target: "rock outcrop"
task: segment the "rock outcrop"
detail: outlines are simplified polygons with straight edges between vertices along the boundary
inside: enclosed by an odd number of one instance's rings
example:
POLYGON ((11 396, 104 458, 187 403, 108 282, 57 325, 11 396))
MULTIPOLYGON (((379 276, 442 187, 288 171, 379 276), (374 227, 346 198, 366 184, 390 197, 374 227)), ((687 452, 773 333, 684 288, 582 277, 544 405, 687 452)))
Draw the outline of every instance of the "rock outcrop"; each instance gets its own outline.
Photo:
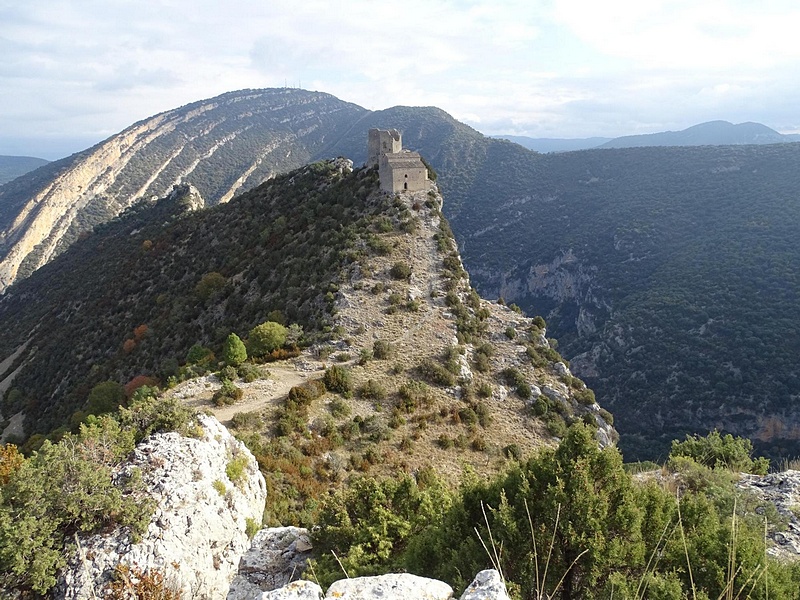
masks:
POLYGON ((763 476, 743 474, 737 486, 753 493, 763 501, 774 505, 777 510, 787 521, 786 529, 779 531, 774 530, 767 533, 772 542, 768 549, 769 553, 774 556, 785 559, 797 560, 800 556, 800 516, 797 511, 800 506, 800 471, 794 470, 788 470, 763 476))
POLYGON ((80 548, 60 575, 55 598, 73 600, 99 597, 119 564, 130 567, 132 573, 159 571, 171 588, 181 591, 185 598, 224 598, 243 555, 250 545, 246 531, 261 522, 266 500, 266 486, 253 455, 213 417, 201 415, 197 419, 203 435, 190 439, 174 432, 153 435, 139 444, 132 455, 119 469, 117 476, 126 477, 139 470, 157 505, 146 533, 140 541, 133 541, 128 531, 121 530, 80 540, 80 548))
MULTIPOLYGON (((339 580, 332 585, 324 596, 325 599, 356 600, 449 600, 454 599, 452 587, 440 581, 410 574, 386 574, 386 575, 339 580)), ((460 597, 460 600, 509 600, 508 593, 500 575, 496 570, 484 570, 479 573, 460 597)), ((282 588, 259 595, 248 596, 242 600, 323 600, 323 590, 315 583, 307 581, 295 581, 282 588)))
POLYGON ((246 600, 250 598, 260 598, 262 593, 283 587, 300 578, 304 571, 312 549, 309 533, 306 529, 295 527, 264 528, 256 534, 249 549, 241 559, 237 575, 231 584, 227 600, 246 600))
POLYGON ((493 569, 488 569, 478 573, 473 581, 464 592, 459 600, 510 600, 504 583, 498 571, 493 569))

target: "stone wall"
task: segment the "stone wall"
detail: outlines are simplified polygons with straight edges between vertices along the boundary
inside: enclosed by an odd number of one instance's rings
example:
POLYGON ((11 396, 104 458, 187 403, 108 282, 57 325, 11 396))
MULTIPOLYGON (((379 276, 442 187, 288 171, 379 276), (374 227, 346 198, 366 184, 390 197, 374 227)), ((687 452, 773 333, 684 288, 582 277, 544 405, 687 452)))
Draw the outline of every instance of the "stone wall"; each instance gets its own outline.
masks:
POLYGON ((387 130, 369 129, 368 140, 368 152, 367 167, 373 167, 378 165, 381 155, 401 152, 402 148, 401 133, 395 129, 387 130))
POLYGON ((427 169, 423 163, 419 154, 415 152, 402 152, 398 153, 383 155, 380 160, 379 169, 381 189, 393 193, 405 191, 426 191, 430 188, 427 173, 427 169))

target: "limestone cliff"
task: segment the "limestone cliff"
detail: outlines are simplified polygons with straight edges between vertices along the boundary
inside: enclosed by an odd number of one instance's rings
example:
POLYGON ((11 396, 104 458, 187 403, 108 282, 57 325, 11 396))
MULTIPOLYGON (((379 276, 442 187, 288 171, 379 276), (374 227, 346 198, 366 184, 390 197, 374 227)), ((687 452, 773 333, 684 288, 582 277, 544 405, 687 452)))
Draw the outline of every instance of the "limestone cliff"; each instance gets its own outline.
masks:
POLYGON ((325 141, 325 136, 337 130, 341 117, 355 118, 365 110, 325 94, 279 89, 235 92, 168 111, 137 123, 86 151, 54 164, 54 176, 22 178, 0 191, 0 201, 5 207, 0 213, 0 291, 49 261, 82 233, 144 199, 164 196, 173 185, 185 182, 194 184, 209 204, 228 202, 236 192, 251 188, 278 173, 303 165, 325 141))
POLYGON ((168 585, 188 598, 224 598, 239 566, 239 560, 250 545, 246 530, 260 525, 266 498, 265 482, 251 453, 214 418, 202 415, 197 418, 203 434, 197 438, 186 438, 175 432, 155 434, 138 445, 133 454, 119 469, 117 476, 125 477, 139 469, 157 506, 147 531, 141 540, 132 540, 128 531, 120 530, 80 540, 80 547, 60 576, 54 597, 66 600, 99 598, 118 565, 130 567, 132 573, 157 571, 163 574, 168 585))

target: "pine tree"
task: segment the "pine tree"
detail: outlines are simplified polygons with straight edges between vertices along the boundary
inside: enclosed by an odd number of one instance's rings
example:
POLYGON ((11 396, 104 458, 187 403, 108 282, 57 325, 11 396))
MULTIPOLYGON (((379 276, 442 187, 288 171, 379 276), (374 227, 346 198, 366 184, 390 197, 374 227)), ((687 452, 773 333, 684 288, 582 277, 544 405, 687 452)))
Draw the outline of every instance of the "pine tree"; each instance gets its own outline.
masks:
POLYGON ((247 351, 245 345, 239 337, 235 333, 231 333, 226 339, 223 345, 223 359, 227 365, 237 367, 247 359, 247 351))

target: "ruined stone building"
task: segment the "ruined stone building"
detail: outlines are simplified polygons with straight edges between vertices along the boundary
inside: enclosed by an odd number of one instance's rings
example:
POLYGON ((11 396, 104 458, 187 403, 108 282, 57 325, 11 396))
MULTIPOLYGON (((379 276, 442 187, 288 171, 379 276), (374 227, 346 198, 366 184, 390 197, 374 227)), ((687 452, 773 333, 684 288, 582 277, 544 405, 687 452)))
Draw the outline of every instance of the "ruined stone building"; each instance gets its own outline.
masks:
POLYGON ((378 164, 381 190, 393 193, 404 191, 425 191, 429 189, 428 171, 417 152, 406 151, 402 150, 402 140, 400 132, 395 129, 388 130, 370 129, 368 141, 368 155, 367 166, 372 167, 378 164))

